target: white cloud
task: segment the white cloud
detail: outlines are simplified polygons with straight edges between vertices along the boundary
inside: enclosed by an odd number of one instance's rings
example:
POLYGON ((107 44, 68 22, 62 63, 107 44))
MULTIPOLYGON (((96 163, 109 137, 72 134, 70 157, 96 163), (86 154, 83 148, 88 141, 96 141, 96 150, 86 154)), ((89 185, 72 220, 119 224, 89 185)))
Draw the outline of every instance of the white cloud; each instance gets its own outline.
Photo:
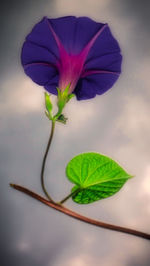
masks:
POLYGON ((87 258, 83 258, 83 256, 81 257, 76 257, 71 259, 68 263, 69 264, 64 264, 64 266, 85 266, 89 265, 89 263, 88 265, 86 261, 88 261, 88 259, 87 258))
POLYGON ((76 14, 74 15, 79 15, 94 16, 95 18, 96 14, 101 13, 98 11, 102 10, 104 11, 104 9, 108 6, 111 1, 111 0, 100 1, 96 0, 82 0, 82 2, 79 0, 73 1, 75 0, 56 0, 55 3, 55 8, 59 16, 60 15, 69 14, 71 15, 76 14))
POLYGON ((149 127, 150 107, 148 102, 147 102, 141 97, 137 95, 130 95, 130 97, 126 97, 126 99, 125 104, 124 104, 122 113, 119 115, 118 120, 116 123, 117 128, 121 130, 124 134, 130 137, 133 141, 137 140, 137 141, 141 140, 141 137, 145 142, 145 138, 150 135, 149 134, 149 127))
MULTIPOLYGON (((145 174, 143 178, 142 185, 141 183, 142 187, 141 192, 148 196, 150 196, 150 165, 146 168, 145 173, 145 174)), ((150 198, 149 199, 150 201, 150 198)))
POLYGON ((44 94, 40 86, 39 86, 33 82, 25 76, 23 78, 18 75, 19 76, 15 76, 3 82, 2 87, 6 89, 2 92, 0 110, 1 115, 3 114, 8 115, 16 113, 19 114, 25 114, 29 112, 39 111, 41 109, 44 102, 44 94))

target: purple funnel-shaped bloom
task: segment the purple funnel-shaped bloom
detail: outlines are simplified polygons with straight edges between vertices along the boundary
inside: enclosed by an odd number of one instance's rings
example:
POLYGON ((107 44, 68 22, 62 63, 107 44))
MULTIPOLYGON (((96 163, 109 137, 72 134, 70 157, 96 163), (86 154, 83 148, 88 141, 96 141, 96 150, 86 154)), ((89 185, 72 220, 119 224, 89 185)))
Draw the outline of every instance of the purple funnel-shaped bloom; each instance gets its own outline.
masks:
POLYGON ((118 78, 121 71, 121 65, 122 57, 120 53, 120 49, 118 43, 113 37, 107 24, 98 23, 87 17, 79 17, 70 16, 54 19, 49 19, 45 17, 38 23, 34 27, 29 35, 27 36, 22 49, 21 59, 26 74, 36 83, 43 86, 49 93, 57 94, 56 86, 63 91, 70 82, 69 94, 73 92, 76 95, 78 100, 88 99, 96 96, 96 94, 101 94, 111 88, 118 78))

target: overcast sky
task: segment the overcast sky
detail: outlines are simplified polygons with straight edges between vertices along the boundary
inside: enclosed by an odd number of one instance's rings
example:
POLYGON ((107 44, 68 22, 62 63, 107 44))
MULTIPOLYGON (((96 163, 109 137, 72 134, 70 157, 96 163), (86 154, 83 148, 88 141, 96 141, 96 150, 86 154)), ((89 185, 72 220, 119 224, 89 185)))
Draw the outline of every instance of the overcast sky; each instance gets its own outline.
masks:
POLYGON ((70 190, 72 186, 65 176, 65 168, 70 159, 81 152, 95 151, 111 157, 118 162, 131 174, 135 176, 132 180, 128 181, 119 193, 110 198, 87 205, 78 205, 69 200, 66 205, 74 210, 93 218, 143 231, 150 233, 150 103, 150 84, 149 80, 150 58, 149 48, 150 44, 150 19, 149 15, 150 5, 149 1, 127 0, 75 0, 28 0, 24 1, 20 0, 4 0, 1 4, 0 78, 1 82, 0 94, 0 164, 1 182, 0 191, 1 199, 0 203, 1 207, 0 227, 1 231, 0 243, 1 257, 0 261, 2 266, 104 266, 150 266, 150 243, 146 240, 123 234, 109 231, 76 221, 43 205, 31 198, 9 187, 9 182, 23 185, 41 194, 40 179, 40 170, 42 158, 50 131, 50 125, 44 114, 44 105, 43 88, 32 82, 24 73, 20 61, 20 52, 24 39, 34 26, 43 16, 56 17, 67 15, 86 15, 100 22, 108 22, 113 33, 119 42, 123 56, 122 74, 113 88, 103 95, 90 100, 77 102, 74 97, 65 109, 65 113, 68 118, 68 125, 56 125, 56 131, 47 163, 45 179, 48 190, 56 200, 63 198, 70 190))

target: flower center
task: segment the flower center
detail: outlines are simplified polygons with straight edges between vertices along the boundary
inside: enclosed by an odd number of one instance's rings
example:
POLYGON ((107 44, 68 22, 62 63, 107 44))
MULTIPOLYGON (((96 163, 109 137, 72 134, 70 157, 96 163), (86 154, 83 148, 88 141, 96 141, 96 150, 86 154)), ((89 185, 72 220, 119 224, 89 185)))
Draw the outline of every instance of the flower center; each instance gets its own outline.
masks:
POLYGON ((64 90, 68 85, 70 83, 69 93, 72 93, 75 88, 80 77, 83 69, 84 62, 83 57, 81 54, 77 55, 70 55, 63 49, 61 49, 60 54, 60 60, 57 66, 57 67, 59 71, 59 86, 60 90, 64 90))
POLYGON ((60 56, 59 60, 56 66, 59 72, 59 89, 63 91, 70 83, 69 92, 70 93, 72 93, 76 86, 78 81, 79 80, 82 73, 84 73, 84 69, 83 69, 86 58, 91 48, 98 37, 107 26, 107 24, 103 25, 103 27, 99 29, 97 33, 95 34, 78 55, 69 55, 65 49, 59 38, 53 29, 50 23, 48 21, 48 25, 52 33, 57 44, 59 50, 60 56))

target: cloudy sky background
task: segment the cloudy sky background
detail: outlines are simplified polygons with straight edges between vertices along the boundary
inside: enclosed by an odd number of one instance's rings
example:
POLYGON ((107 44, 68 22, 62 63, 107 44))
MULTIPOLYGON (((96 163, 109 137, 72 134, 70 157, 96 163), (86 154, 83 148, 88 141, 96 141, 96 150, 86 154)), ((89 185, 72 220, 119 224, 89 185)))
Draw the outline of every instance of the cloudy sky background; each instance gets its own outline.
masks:
POLYGON ((0 94, 0 167, 1 177, 0 196, 1 214, 0 223, 1 235, 0 239, 1 261, 1 266, 100 266, 146 266, 150 265, 150 243, 146 240, 123 234, 109 231, 82 223, 72 219, 45 206, 25 195, 10 188, 9 183, 17 183, 25 186, 41 194, 40 181, 40 170, 42 158, 49 135, 50 125, 44 114, 44 104, 43 89, 31 81, 24 73, 20 63, 20 51, 25 37, 31 29, 43 16, 54 17, 73 14, 78 16, 85 15, 101 22, 108 22, 113 33, 119 42, 123 53, 123 61, 122 74, 115 86, 108 92, 91 100, 78 102, 73 98, 64 111, 69 120, 66 126, 60 124, 56 125, 56 130, 50 153, 48 158, 45 177, 47 188, 53 197, 57 200, 61 199, 70 191, 71 185, 65 176, 65 167, 70 159, 81 152, 94 151, 105 154, 117 161, 131 174, 136 177, 129 181, 119 193, 112 197, 89 205, 80 206, 70 200, 65 204, 74 210, 93 218, 143 231, 150 233, 150 107, 150 84, 149 80, 150 58, 149 48, 150 44, 150 20, 149 15, 150 5, 149 1, 127 0, 81 0, 42 0, 11 1, 6 0, 1 3, 1 39, 0 44, 1 48, 0 79, 1 83, 0 94))

